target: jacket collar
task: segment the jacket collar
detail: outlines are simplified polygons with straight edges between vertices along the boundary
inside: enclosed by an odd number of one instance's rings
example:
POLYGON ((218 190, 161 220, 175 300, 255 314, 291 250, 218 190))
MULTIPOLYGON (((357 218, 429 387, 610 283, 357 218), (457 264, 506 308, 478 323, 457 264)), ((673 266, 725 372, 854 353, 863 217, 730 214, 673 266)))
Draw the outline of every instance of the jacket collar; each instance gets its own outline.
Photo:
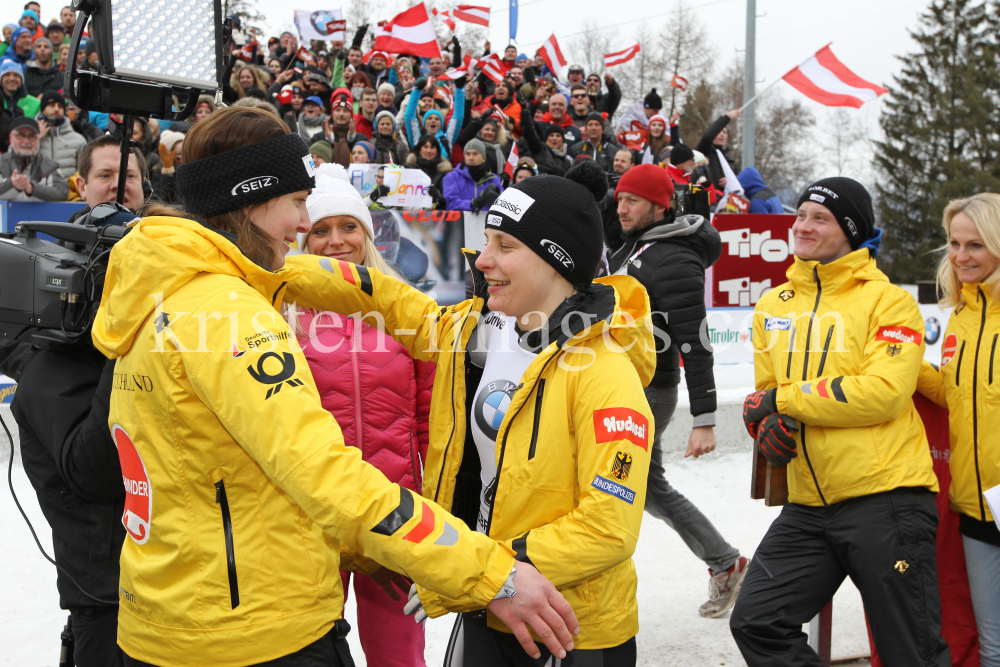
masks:
POLYGON ((961 294, 964 301, 964 308, 974 312, 978 312, 985 306, 987 312, 996 311, 1000 311, 1000 304, 992 296, 992 286, 979 283, 968 283, 962 285, 961 294))
POLYGON ((846 291, 864 281, 877 280, 888 282, 887 277, 877 269, 876 262, 871 256, 867 248, 860 248, 835 261, 824 265, 814 260, 804 260, 795 255, 793 263, 785 273, 788 278, 798 290, 807 292, 815 289, 817 278, 825 295, 846 291))

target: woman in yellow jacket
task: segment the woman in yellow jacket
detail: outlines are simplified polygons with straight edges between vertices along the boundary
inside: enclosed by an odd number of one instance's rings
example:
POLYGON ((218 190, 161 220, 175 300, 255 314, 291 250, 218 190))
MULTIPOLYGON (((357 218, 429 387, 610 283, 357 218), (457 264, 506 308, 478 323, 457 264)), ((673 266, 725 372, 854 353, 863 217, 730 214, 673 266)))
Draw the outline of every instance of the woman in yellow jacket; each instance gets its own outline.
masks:
POLYGON ((289 243, 309 228, 304 199, 314 184, 307 145, 273 114, 253 108, 229 108, 197 124, 186 137, 186 160, 176 176, 187 210, 158 209, 144 219, 112 250, 93 336, 97 348, 117 362, 108 423, 119 451, 126 497, 123 519, 129 538, 122 549, 118 641, 129 665, 241 667, 248 665, 353 666, 346 644, 340 569, 349 559, 371 572, 358 553, 447 596, 471 598, 514 625, 534 653, 523 620, 550 637, 549 649, 563 656, 577 624, 566 601, 533 567, 516 563, 511 547, 473 532, 434 503, 392 483, 344 442, 340 427, 322 405, 305 357, 280 313, 283 289, 303 272, 283 264, 289 243))
POLYGON ((941 307, 954 307, 944 338, 940 368, 924 361, 919 378, 917 390, 949 411, 951 487, 948 494, 952 507, 960 513, 960 524, 979 639, 981 667, 1000 667, 1000 531, 982 493, 1000 486, 1000 357, 996 356, 1000 332, 1000 208, 1000 194, 986 193, 951 202, 944 211, 943 226, 948 245, 937 272, 937 282, 943 296, 941 307))
MULTIPOLYGON (((473 275, 473 299, 453 307, 438 307, 431 299, 367 269, 311 256, 290 257, 290 263, 304 269, 303 277, 289 284, 286 298, 316 309, 380 314, 380 325, 411 350, 415 358, 426 358, 427 350, 439 348, 430 417, 430 444, 424 471, 423 496, 449 509, 469 526, 511 547, 520 563, 531 563, 556 585, 572 606, 582 629, 574 641, 573 663, 628 667, 635 665, 638 624, 635 569, 631 559, 641 526, 653 420, 643 392, 656 367, 648 298, 638 281, 623 275, 592 281, 602 250, 602 224, 595 197, 607 193, 607 178, 593 162, 583 162, 563 177, 546 176, 527 179, 502 193, 486 214, 486 249, 480 254, 467 251, 473 275)), ((540 660, 526 660, 504 622, 471 597, 418 587, 407 608, 434 616, 460 611, 445 664, 457 667, 508 667, 543 664, 548 652, 539 644, 540 660)))

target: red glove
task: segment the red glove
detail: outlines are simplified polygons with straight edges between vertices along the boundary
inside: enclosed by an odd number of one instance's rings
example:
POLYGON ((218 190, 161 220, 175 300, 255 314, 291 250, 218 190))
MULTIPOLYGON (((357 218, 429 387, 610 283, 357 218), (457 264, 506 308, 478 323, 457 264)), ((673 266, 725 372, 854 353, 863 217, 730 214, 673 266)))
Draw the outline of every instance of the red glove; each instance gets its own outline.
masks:
POLYGON ((762 421, 759 428, 757 439, 761 452, 771 465, 780 467, 787 466, 791 459, 797 456, 797 444, 791 431, 799 431, 799 427, 796 421, 792 418, 782 414, 772 414, 762 421))
POLYGON ((756 438, 758 433, 758 428, 761 422, 768 416, 776 412, 776 388, 754 392, 746 397, 743 408, 743 417, 746 428, 751 437, 756 438))
POLYGON ((281 90, 277 98, 280 105, 283 106, 287 105, 291 105, 292 101, 293 93, 293 88, 290 86, 284 86, 281 90))

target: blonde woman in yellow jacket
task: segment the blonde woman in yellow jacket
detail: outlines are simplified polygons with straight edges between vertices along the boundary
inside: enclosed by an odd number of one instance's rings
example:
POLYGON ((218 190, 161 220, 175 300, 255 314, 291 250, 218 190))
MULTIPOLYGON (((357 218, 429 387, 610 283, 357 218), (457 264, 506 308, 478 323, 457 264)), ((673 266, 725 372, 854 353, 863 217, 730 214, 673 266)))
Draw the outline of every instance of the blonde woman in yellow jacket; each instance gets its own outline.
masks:
POLYGON ((1000 260, 1000 194, 986 193, 951 202, 944 211, 943 226, 948 245, 938 269, 937 282, 943 296, 941 307, 954 307, 944 337, 940 367, 924 362, 919 376, 918 391, 949 411, 951 485, 949 491, 951 507, 960 513, 960 525, 979 640, 981 667, 1000 667, 1000 531, 982 493, 1000 485, 1000 356, 996 355, 1000 333, 1000 272, 996 271, 1000 260))
MULTIPOLYGON (((303 353, 279 311, 286 286, 305 272, 283 264, 290 241, 310 228, 304 202, 313 183, 308 147, 273 114, 254 108, 228 108, 197 124, 186 137, 186 163, 177 172, 188 211, 161 209, 141 220, 111 252, 102 301, 92 332, 96 347, 117 361, 108 422, 119 452, 126 494, 124 521, 128 537, 122 550, 118 642, 126 654, 125 665, 242 667, 251 664, 352 667, 345 637, 340 567, 354 565, 374 574, 379 564, 451 597, 473 599, 513 626, 536 653, 524 622, 547 636, 549 650, 564 656, 578 625, 567 602, 532 566, 516 562, 510 546, 476 533, 435 504, 393 484, 344 442, 340 427, 322 405, 303 353)), ((347 264, 353 283, 404 286, 373 271, 347 264)))
MULTIPOLYGON (((531 563, 553 582, 571 604, 580 624, 572 660, 612 667, 632 667, 636 660, 635 636, 639 628, 636 598, 637 577, 631 557, 639 536, 654 423, 643 390, 656 368, 648 295, 637 281, 624 275, 591 281, 602 251, 602 224, 594 193, 607 193, 606 177, 593 162, 583 162, 563 177, 546 176, 527 179, 501 194, 487 213, 486 246, 482 254, 467 251, 474 284, 472 300, 442 308, 424 295, 359 267, 303 255, 289 261, 306 272, 288 285, 286 298, 312 308, 379 314, 384 326, 419 359, 439 348, 430 417, 430 444, 424 470, 423 494, 475 528, 513 549, 519 563, 531 563)), ((454 667, 508 667, 543 664, 549 652, 539 643, 537 661, 520 652, 507 624, 475 599, 420 585, 407 608, 434 616, 460 611, 445 662, 454 667)))

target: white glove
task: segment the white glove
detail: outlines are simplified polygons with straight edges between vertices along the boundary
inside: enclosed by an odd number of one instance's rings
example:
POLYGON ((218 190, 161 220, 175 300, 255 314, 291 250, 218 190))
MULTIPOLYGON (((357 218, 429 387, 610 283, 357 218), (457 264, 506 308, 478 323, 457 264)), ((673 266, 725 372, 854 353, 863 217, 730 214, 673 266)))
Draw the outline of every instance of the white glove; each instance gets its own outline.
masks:
POLYGON ((428 618, 428 617, 422 606, 422 602, 419 597, 416 584, 412 584, 408 594, 408 601, 404 607, 404 614, 408 616, 413 615, 416 623, 420 623, 428 618))

